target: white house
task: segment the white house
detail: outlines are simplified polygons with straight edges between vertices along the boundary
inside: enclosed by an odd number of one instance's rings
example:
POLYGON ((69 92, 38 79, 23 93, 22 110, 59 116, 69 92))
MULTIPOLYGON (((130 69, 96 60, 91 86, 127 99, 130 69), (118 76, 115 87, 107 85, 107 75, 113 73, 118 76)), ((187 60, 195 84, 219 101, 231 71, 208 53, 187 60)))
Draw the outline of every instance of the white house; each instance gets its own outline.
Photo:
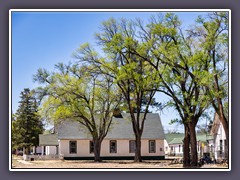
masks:
MULTIPOLYGON (((165 134, 166 140, 165 149, 166 155, 171 156, 176 156, 183 157, 183 144, 184 134, 182 133, 167 133, 169 134, 165 134)), ((202 133, 198 133, 196 134, 197 142, 197 150, 199 158, 202 157, 204 156, 202 155, 210 155, 211 150, 210 147, 212 147, 212 139, 213 139, 211 135, 202 133)))
POLYGON ((23 154, 23 159, 27 161, 28 161, 36 159, 55 159, 59 158, 58 149, 58 141, 57 134, 39 134, 39 146, 37 147, 33 147, 33 151, 32 154, 29 155, 23 154))
MULTIPOLYGON (((101 159, 134 159, 135 144, 135 140, 131 122, 130 119, 130 114, 126 113, 122 113, 122 118, 113 117, 113 122, 107 135, 103 141, 101 147, 101 159)), ((58 149, 58 154, 64 157, 64 159, 94 159, 93 146, 92 139, 90 135, 78 122, 74 121, 64 121, 59 125, 57 129, 58 149)), ((141 142, 141 154, 143 159, 165 159, 164 144, 164 138, 165 140, 162 124, 158 113, 154 113, 147 114, 141 142)))
POLYGON ((219 116, 215 112, 213 124, 211 130, 211 135, 213 136, 214 148, 213 146, 214 152, 215 159, 219 160, 227 158, 226 157, 226 137, 224 129, 222 123, 220 121, 219 116))
POLYGON ((39 145, 40 147, 38 151, 38 154, 45 155, 58 155, 58 138, 57 134, 40 134, 39 137, 39 145))

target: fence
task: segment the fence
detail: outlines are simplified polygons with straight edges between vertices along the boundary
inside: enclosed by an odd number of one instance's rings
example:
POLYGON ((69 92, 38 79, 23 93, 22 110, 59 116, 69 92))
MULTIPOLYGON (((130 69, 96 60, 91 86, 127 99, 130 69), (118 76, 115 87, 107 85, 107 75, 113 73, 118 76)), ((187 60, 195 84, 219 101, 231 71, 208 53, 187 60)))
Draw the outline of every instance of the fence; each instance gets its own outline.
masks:
POLYGON ((50 160, 59 159, 59 155, 23 155, 23 159, 26 161, 43 160, 50 160))

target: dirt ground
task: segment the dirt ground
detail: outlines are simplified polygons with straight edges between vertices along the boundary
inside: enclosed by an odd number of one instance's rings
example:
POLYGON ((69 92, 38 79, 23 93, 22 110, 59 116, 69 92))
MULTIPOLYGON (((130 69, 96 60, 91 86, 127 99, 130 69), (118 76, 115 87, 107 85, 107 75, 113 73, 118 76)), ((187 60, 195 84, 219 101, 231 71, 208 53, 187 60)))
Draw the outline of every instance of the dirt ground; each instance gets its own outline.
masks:
MULTIPOLYGON (((182 168, 182 164, 171 164, 171 161, 167 160, 162 160, 144 161, 141 163, 135 163, 132 161, 122 160, 118 160, 114 161, 112 160, 104 161, 100 163, 97 163, 90 160, 42 160, 28 161, 24 161, 20 158, 16 157, 12 159, 12 169, 25 168, 23 169, 34 168, 50 168, 56 169, 60 168, 67 169, 95 169, 102 168, 107 169, 105 168, 116 169, 114 168, 121 169, 127 168, 140 169, 154 169, 152 168, 157 169, 155 168, 162 169, 167 168, 167 169, 171 168, 175 169, 182 168)), ((227 166, 226 165, 214 164, 207 164, 200 167, 203 168, 227 168, 227 166)))

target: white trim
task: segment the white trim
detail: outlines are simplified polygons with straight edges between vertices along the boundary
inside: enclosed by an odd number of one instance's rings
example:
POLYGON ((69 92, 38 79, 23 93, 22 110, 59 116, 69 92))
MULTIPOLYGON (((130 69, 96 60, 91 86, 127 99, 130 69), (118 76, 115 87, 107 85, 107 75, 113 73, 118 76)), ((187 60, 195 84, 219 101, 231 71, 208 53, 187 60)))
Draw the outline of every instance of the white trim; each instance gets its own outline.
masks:
POLYGON ((231 10, 227 11, 229 12, 229 50, 228 54, 229 56, 228 67, 229 69, 228 74, 229 72, 228 76, 229 80, 228 81, 229 85, 228 94, 229 105, 228 103, 229 110, 228 115, 229 113, 229 142, 228 146, 229 162, 229 170, 231 170, 231 153, 230 149, 231 145, 231 60, 232 62, 231 53, 231 10))
POLYGON ((11 72, 12 73, 11 69, 12 65, 11 63, 12 59, 11 52, 12 54, 11 43, 12 42, 11 35, 12 31, 11 26, 11 11, 9 11, 9 169, 11 169, 12 163, 12 143, 11 138, 12 140, 11 132, 11 128, 12 122, 11 124, 12 118, 12 76, 11 72))
POLYGON ((12 167, 11 161, 12 163, 11 154, 12 156, 11 150, 12 152, 11 143, 11 125, 12 103, 12 88, 11 84, 12 80, 11 72, 12 74, 11 63, 12 59, 11 52, 12 54, 11 44, 12 46, 11 41, 12 41, 11 36, 12 29, 11 28, 11 13, 14 12, 49 12, 47 11, 56 12, 90 12, 88 11, 97 12, 200 12, 223 11, 227 11, 229 14, 229 127, 230 131, 229 136, 229 148, 230 150, 231 144, 231 10, 229 9, 10 9, 9 12, 9 68, 9 122, 9 170, 12 171, 64 171, 62 170, 69 171, 124 171, 231 171, 231 151, 229 150, 229 169, 12 169, 11 165, 12 167))
POLYGON ((32 12, 30 11, 39 12, 49 12, 47 11, 57 12, 61 11, 62 12, 73 12, 77 11, 88 12, 90 11, 95 12, 203 12, 220 11, 228 11, 230 14, 231 10, 229 9, 11 9, 8 11, 13 12, 13 11, 18 12, 32 12))
POLYGON ((108 171, 106 172, 113 171, 231 171, 228 169, 203 169, 180 169, 148 169, 144 168, 132 169, 122 169, 116 168, 110 169, 101 169, 94 168, 90 169, 16 169, 12 170, 12 169, 9 171, 79 171, 108 171))

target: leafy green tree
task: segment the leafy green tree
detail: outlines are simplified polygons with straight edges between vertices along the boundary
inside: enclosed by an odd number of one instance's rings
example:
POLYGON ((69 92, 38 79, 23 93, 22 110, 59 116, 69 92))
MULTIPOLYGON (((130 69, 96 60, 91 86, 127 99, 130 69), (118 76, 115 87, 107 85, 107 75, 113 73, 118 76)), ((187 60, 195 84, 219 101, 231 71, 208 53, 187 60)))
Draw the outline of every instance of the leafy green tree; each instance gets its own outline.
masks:
POLYGON ((165 16, 152 22, 150 25, 150 29, 151 33, 154 38, 148 39, 152 43, 151 54, 155 57, 154 61, 148 61, 158 72, 163 84, 159 89, 159 91, 167 95, 172 99, 168 104, 172 106, 177 110, 180 117, 180 121, 184 126, 185 131, 184 146, 184 166, 197 166, 198 163, 196 137, 196 126, 200 118, 209 106, 210 98, 205 87, 212 75, 208 73, 208 57, 201 48, 201 46, 195 38, 182 30, 181 23, 176 15, 168 12, 165 16), (191 148, 189 149, 189 143, 191 148))
POLYGON ((12 121, 12 147, 16 149, 21 148, 25 148, 25 154, 29 154, 30 152, 31 147, 36 146, 38 146, 39 142, 39 136, 43 131, 43 124, 40 117, 38 113, 38 108, 37 103, 32 90, 31 92, 29 88, 25 88, 21 93, 19 105, 19 106, 15 115, 15 117, 12 121))
MULTIPOLYGON (((129 59, 129 54, 131 59, 141 62, 147 68, 146 73, 150 73, 151 81, 150 85, 143 86, 151 92, 159 91, 165 94, 171 98, 169 105, 175 107, 179 114, 181 123, 185 126, 184 153, 184 166, 197 166, 197 154, 196 135, 195 128, 200 117, 204 111, 209 105, 209 97, 204 86, 209 79, 207 71, 208 66, 206 66, 207 56, 203 51, 199 50, 199 44, 191 37, 186 35, 181 28, 181 24, 176 15, 168 13, 164 16, 160 15, 156 18, 153 17, 148 25, 146 25, 140 20, 136 20, 134 23, 131 21, 122 20, 120 24, 117 24, 114 19, 104 22, 102 27, 103 33, 97 34, 100 45, 104 45, 104 50, 106 53, 116 55, 111 58, 116 60, 114 62, 121 62, 118 66, 124 65, 121 60, 125 58, 128 63, 129 59), (190 156, 190 152, 189 143, 191 147, 191 159, 190 156), (137 36, 135 32, 138 32, 137 36)), ((130 71, 136 71, 136 69, 130 69, 130 71)), ((104 67, 105 67, 103 63, 99 63, 104 67)), ((130 74, 129 70, 126 74, 130 74)), ((134 77, 130 77, 130 79, 134 79, 134 77)), ((142 69, 138 67, 137 69, 142 69)))
POLYGON ((57 71, 52 73, 50 73, 43 69, 39 69, 37 73, 34 77, 34 80, 46 85, 36 89, 42 99, 41 114, 46 118, 54 121, 56 125, 62 121, 70 120, 79 122, 86 131, 86 133, 90 134, 93 140, 94 148, 94 155, 95 161, 101 162, 100 152, 101 154, 101 143, 107 134, 112 123, 114 110, 118 107, 121 101, 121 94, 118 93, 118 90, 114 84, 112 78, 100 74, 92 73, 94 70, 89 66, 80 66, 79 64, 67 65, 60 63, 56 65, 57 71))
POLYGON ((146 40, 146 48, 150 49, 147 53, 156 58, 145 58, 159 73, 159 76, 162 82, 159 91, 164 93, 173 99, 168 103, 176 108, 181 118, 180 121, 185 126, 184 151, 184 166, 197 166, 196 134, 195 129, 199 119, 211 103, 215 110, 222 115, 227 133, 228 131, 226 117, 224 119, 223 98, 227 99, 226 86, 227 82, 226 77, 226 71, 228 52, 227 54, 228 31, 227 33, 228 21, 225 13, 213 13, 208 15, 209 21, 200 18, 197 21, 202 25, 188 29, 184 32, 177 16, 168 12, 165 16, 158 16, 158 18, 152 18, 151 22, 146 29, 141 24, 139 25, 145 34, 141 38, 146 40), (191 147, 190 165, 189 163, 189 142, 191 147))
POLYGON ((211 78, 206 86, 208 91, 208 93, 211 98, 211 102, 212 106, 218 115, 223 126, 226 136, 226 158, 228 158, 229 131, 228 116, 228 76, 229 46, 228 42, 229 38, 229 18, 227 12, 213 12, 204 17, 200 16, 197 20, 198 24, 197 28, 191 29, 190 33, 201 43, 201 47, 207 56, 209 60, 208 65, 208 72, 211 76, 211 78))
MULTIPOLYGON (((174 120, 184 125, 185 132, 184 145, 184 166, 197 166, 198 160, 197 154, 196 133, 196 125, 206 109, 212 104, 216 108, 216 102, 220 110, 222 106, 220 102, 224 93, 223 88, 218 87, 219 82, 224 82, 222 76, 220 81, 219 80, 221 71, 217 70, 216 61, 208 61, 213 57, 212 48, 216 37, 213 33, 223 33, 217 31, 219 26, 219 19, 214 22, 203 23, 203 27, 194 26, 194 30, 190 29, 183 30, 181 23, 177 16, 171 13, 164 15, 160 14, 156 17, 152 17, 150 21, 147 25, 139 19, 134 21, 123 19, 117 21, 113 18, 102 23, 101 32, 96 35, 98 43, 102 48, 107 57, 102 58, 87 44, 83 45, 75 55, 75 57, 94 66, 99 72, 113 77, 124 95, 130 113, 136 140, 139 141, 143 128, 139 124, 145 125, 139 119, 135 119, 134 112, 140 114, 144 100, 144 97, 148 97, 144 112, 147 113, 149 105, 153 103, 153 96, 156 91, 162 92, 171 98, 168 105, 174 107, 178 112, 180 119, 174 120), (210 84, 214 84, 213 88, 210 84)), ((223 50, 222 46, 227 42, 227 36, 224 32, 217 41, 218 55, 215 54, 218 59, 224 57, 220 53, 219 49, 223 50)), ((135 155, 135 161, 140 161, 138 149, 135 155)), ((223 14, 219 17, 226 23, 226 18, 223 14)), ((136 142, 137 148, 140 146, 136 142)), ((212 15, 210 19, 214 19, 212 15)))
POLYGON ((149 107, 155 103, 153 98, 156 91, 152 90, 158 88, 158 78, 157 74, 154 74, 153 68, 145 61, 143 57, 136 56, 135 51, 141 51, 143 45, 138 39, 134 29, 135 25, 131 21, 124 19, 117 21, 112 18, 107 21, 103 22, 101 26, 102 31, 96 35, 98 44, 102 47, 105 55, 103 59, 88 43, 81 46, 74 55, 78 59, 93 66, 101 73, 113 78, 123 95, 126 109, 126 111, 130 113, 130 119, 135 137, 135 162, 142 162, 141 151, 141 138, 144 128, 147 113, 149 112, 149 107))

